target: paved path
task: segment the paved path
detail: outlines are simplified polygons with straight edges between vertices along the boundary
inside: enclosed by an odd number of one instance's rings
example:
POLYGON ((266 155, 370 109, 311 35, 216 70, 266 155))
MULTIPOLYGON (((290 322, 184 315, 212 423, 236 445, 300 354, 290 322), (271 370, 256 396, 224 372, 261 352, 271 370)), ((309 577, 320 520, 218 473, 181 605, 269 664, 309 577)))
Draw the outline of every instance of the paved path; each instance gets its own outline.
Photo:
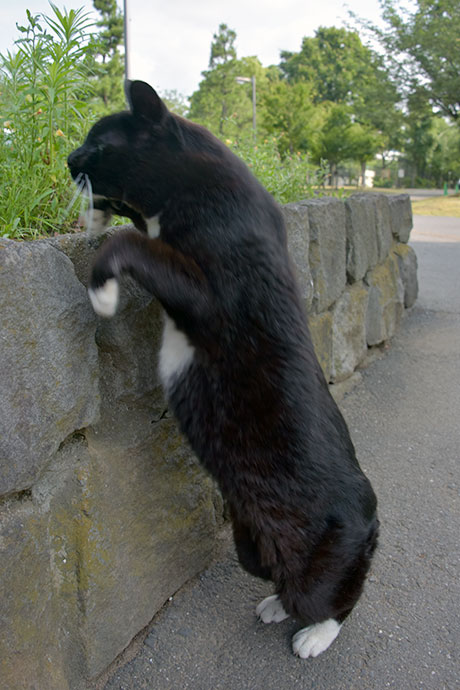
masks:
POLYGON ((303 661, 292 656, 289 639, 298 626, 291 621, 265 626, 254 619, 255 602, 269 593, 269 587, 242 572, 225 542, 222 557, 198 578, 181 590, 156 617, 144 642, 139 642, 137 657, 113 673, 104 690, 284 690, 293 689, 316 690, 453 690, 460 687, 460 537, 460 220, 416 217, 412 243, 419 256, 420 296, 385 355, 363 371, 363 380, 341 404, 362 464, 378 493, 382 528, 381 542, 364 595, 331 648, 317 659, 303 661))

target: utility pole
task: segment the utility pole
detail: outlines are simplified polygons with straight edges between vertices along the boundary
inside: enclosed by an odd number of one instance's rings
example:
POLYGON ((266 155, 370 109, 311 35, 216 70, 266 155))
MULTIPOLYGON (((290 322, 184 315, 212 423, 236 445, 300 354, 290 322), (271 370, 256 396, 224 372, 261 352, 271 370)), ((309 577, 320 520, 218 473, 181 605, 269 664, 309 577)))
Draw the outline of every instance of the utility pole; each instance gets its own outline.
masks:
POLYGON ((125 79, 130 79, 129 58, 129 51, 128 28, 128 0, 123 0, 123 5, 124 27, 124 57, 125 75, 125 79))

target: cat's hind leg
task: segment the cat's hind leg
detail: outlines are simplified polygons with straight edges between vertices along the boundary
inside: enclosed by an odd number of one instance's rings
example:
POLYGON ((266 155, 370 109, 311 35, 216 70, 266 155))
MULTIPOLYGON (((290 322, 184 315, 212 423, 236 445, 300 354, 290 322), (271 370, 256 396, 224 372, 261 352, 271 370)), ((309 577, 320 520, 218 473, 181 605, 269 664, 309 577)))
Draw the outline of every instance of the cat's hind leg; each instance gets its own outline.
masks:
POLYGON ((263 565, 258 544, 251 531, 249 526, 239 521, 234 515, 232 509, 230 509, 232 513, 232 526, 235 545, 238 559, 243 568, 253 576, 268 580, 272 580, 272 575, 270 567, 263 565))

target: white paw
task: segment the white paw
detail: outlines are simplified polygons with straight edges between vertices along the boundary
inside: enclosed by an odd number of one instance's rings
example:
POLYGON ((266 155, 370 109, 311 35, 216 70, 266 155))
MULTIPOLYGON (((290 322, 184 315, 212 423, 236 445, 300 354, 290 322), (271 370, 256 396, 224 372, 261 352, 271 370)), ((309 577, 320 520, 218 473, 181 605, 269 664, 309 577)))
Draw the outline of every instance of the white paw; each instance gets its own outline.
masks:
POLYGON ((265 623, 269 623, 273 622, 277 623, 282 621, 289 617, 289 615, 284 609, 278 595, 271 595, 260 602, 256 608, 256 615, 265 623))
POLYGON ((327 649, 337 636, 340 630, 340 624, 335 620, 331 618, 323 622, 312 625, 302 629, 295 634, 292 639, 293 653, 303 659, 310 657, 316 657, 327 649))
POLYGON ((94 290, 90 288, 88 291, 89 295, 94 311, 99 315, 105 317, 112 317, 115 313, 118 305, 119 295, 119 287, 118 282, 114 277, 106 281, 103 286, 94 290))

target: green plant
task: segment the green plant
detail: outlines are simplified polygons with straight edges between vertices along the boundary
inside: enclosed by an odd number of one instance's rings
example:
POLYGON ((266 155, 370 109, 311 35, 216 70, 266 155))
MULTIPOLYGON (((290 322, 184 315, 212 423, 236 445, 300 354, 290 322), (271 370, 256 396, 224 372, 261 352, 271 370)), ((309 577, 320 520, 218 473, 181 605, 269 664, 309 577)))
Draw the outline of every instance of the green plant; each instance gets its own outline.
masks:
POLYGON ((0 169, 2 176, 2 186, 0 190, 0 235, 12 238, 29 238, 69 229, 76 221, 76 211, 68 213, 67 207, 72 196, 73 189, 65 163, 68 152, 80 143, 86 130, 89 113, 88 95, 88 74, 85 65, 85 52, 91 39, 89 16, 82 10, 61 10, 50 2, 52 15, 32 15, 27 9, 27 25, 17 27, 22 36, 16 41, 17 51, 0 56, 0 86, 1 90, 0 121, 0 169))
POLYGON ((251 138, 234 141, 229 139, 224 140, 237 155, 244 160, 254 174, 279 203, 287 203, 311 197, 320 193, 319 188, 323 185, 326 172, 324 165, 318 166, 312 164, 307 155, 299 152, 282 157, 279 152, 279 138, 272 136, 255 145, 251 138))

